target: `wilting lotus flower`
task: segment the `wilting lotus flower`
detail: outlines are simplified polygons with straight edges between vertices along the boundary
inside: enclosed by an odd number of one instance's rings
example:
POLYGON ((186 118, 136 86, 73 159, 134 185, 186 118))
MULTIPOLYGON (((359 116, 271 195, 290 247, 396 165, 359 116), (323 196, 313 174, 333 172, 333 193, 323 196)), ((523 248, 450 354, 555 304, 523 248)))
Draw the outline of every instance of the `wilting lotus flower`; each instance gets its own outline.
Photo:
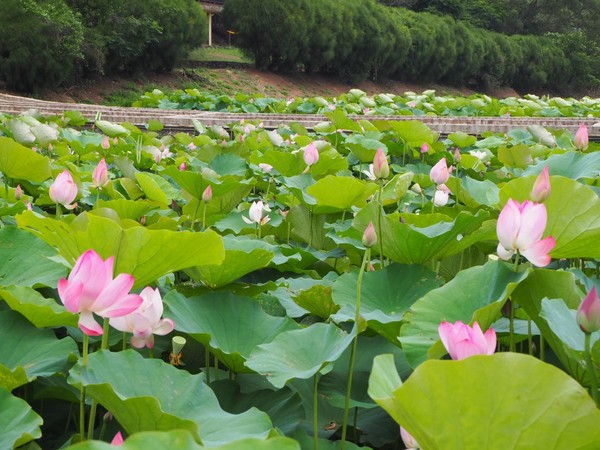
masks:
POLYGON ((249 219, 242 215, 242 218, 246 223, 251 224, 256 223, 262 225, 266 224, 271 218, 267 215, 263 218, 263 211, 267 212, 267 213, 271 211, 267 204, 265 204, 261 201, 254 201, 250 207, 249 214, 249 219))
POLYGON ((452 171, 452 166, 448 169, 445 157, 444 157, 435 165, 433 167, 430 172, 430 177, 433 182, 438 185, 445 184, 448 180, 452 171))
POLYGON ((78 325, 84 333, 94 336, 103 334, 103 330, 93 317, 93 313, 106 318, 119 317, 131 313, 141 305, 143 299, 138 295, 128 293, 135 282, 131 274, 120 274, 113 280, 114 257, 110 257, 105 261, 93 250, 88 250, 79 257, 68 278, 59 280, 58 285, 58 292, 61 300, 67 310, 73 313, 80 313, 78 325))
POLYGON ((574 137, 574 144, 576 148, 583 151, 587 149, 589 141, 588 132, 586 125, 582 123, 576 133, 574 137))
POLYGON ((441 340, 449 354, 453 360, 460 360, 475 355, 490 355, 494 353, 496 346, 496 335, 494 330, 490 327, 484 334, 478 323, 474 322, 473 327, 458 321, 453 324, 445 321, 439 325, 438 330, 441 340))
POLYGON ((550 193, 551 188, 550 184, 549 175, 549 171, 548 166, 545 166, 543 170, 537 178, 534 184, 530 195, 532 200, 537 203, 541 203, 547 199, 550 193))
POLYGON ((369 248, 373 247, 377 242, 377 235, 375 231, 374 226, 372 222, 369 222, 369 223, 365 230, 363 234, 362 241, 365 246, 369 248))
POLYGON ((92 178, 93 186, 97 188, 101 188, 108 184, 109 180, 108 169, 104 158, 102 158, 94 170, 92 174, 92 178))
POLYGON ((420 448, 418 443, 415 438, 402 427, 400 427, 400 432, 401 438, 407 450, 417 450, 420 448))
POLYGON ((142 348, 146 345, 150 350, 154 345, 154 335, 165 335, 174 330, 174 322, 170 319, 161 319, 163 311, 163 302, 159 291, 148 286, 139 294, 143 301, 139 308, 129 314, 120 317, 110 318, 110 325, 119 331, 133 333, 131 340, 131 344, 136 348, 142 348))
POLYGON ((600 300, 595 285, 586 296, 580 305, 577 311, 576 320, 581 330, 587 333, 592 333, 600 330, 600 300))
POLYGON ((49 189, 49 195, 52 201, 58 204, 62 204, 66 208, 70 210, 75 208, 77 204, 72 204, 76 197, 78 192, 78 188, 73 179, 72 176, 68 170, 65 170, 60 173, 52 184, 49 189))
POLYGON ((541 239, 547 224, 547 214, 545 205, 525 201, 522 205, 510 198, 498 217, 497 232, 499 243, 497 250, 499 257, 505 260, 510 259, 517 250, 533 264, 540 267, 548 265, 551 259, 549 252, 555 247, 555 239, 551 237, 541 239))
POLYGON ((309 167, 316 163, 319 159, 319 152, 315 143, 313 142, 312 142, 305 148, 303 156, 304 160, 308 167, 309 167))

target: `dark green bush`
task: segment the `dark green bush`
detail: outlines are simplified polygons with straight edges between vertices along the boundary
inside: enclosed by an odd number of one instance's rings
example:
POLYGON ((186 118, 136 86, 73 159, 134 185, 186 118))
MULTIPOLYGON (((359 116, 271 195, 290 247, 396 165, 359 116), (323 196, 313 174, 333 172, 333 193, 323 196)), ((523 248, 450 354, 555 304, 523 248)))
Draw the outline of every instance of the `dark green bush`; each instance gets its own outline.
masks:
POLYGON ((35 92, 47 87, 54 87, 67 80, 74 78, 78 64, 82 58, 81 47, 83 40, 83 32, 82 25, 77 15, 61 0, 3 0, 0 10, 0 79, 4 80, 9 88, 29 92, 35 92))

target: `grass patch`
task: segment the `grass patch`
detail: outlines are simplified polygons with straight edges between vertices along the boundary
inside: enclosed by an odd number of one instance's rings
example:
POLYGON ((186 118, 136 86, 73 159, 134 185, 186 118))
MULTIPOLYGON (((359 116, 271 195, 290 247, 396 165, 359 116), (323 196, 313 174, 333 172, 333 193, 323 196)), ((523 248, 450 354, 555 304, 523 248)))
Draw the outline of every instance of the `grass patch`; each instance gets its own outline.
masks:
POLYGON ((190 61, 206 62, 207 61, 221 61, 245 63, 253 63, 252 59, 247 57, 239 48, 233 47, 218 47, 215 46, 211 47, 202 47, 195 49, 190 53, 189 58, 190 61))

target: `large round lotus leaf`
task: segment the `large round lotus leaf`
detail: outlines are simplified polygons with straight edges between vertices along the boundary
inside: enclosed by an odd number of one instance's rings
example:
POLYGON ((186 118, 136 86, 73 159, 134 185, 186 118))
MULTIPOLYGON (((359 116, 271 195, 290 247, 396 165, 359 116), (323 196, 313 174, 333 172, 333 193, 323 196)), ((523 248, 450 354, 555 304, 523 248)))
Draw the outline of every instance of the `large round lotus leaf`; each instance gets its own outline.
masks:
POLYGON ((327 363, 336 361, 353 339, 353 334, 348 334, 333 324, 317 323, 303 329, 280 333, 271 343, 259 345, 252 353, 246 362, 246 366, 255 371, 266 376, 269 381, 277 388, 281 388, 290 380, 295 378, 306 379, 311 377, 321 370, 327 363))
POLYGON ((92 214, 82 213, 70 224, 49 218, 44 218, 32 212, 28 211, 18 216, 17 220, 20 227, 32 232, 40 237, 49 244, 57 247, 62 255, 73 262, 84 252, 91 248, 95 249, 104 259, 115 255, 115 273, 131 273, 135 279, 135 287, 143 287, 169 273, 189 267, 207 264, 217 264, 224 259, 224 251, 222 240, 218 234, 211 230, 203 232, 194 232, 163 230, 150 230, 141 226, 126 228, 114 220, 92 214))
POLYGON ((31 234, 12 226, 7 226, 0 229, 0 276, 0 286, 27 286, 31 287, 41 285, 55 287, 60 279, 66 275, 66 268, 62 265, 49 258, 56 256, 56 251, 42 240, 31 234))
POLYGON ((270 342, 280 333, 299 328, 295 321, 286 317, 277 317, 271 316, 264 312, 256 301, 248 297, 237 296, 225 291, 220 291, 197 297, 188 298, 175 291, 171 291, 164 299, 165 305, 165 316, 173 319, 177 330, 187 333, 203 344, 208 345, 217 353, 220 360, 234 372, 247 372, 244 362, 258 345, 270 342))
POLYGON ((559 369, 528 355, 512 353, 499 353, 491 356, 473 356, 460 361, 442 361, 432 360, 422 363, 403 385, 395 370, 392 355, 382 355, 375 358, 369 385, 369 395, 399 423, 411 433, 423 448, 434 450, 461 449, 472 450, 580 449, 595 450, 600 442, 600 412, 584 388, 559 369))
POLYGON ((553 155, 533 166, 531 166, 525 170, 524 175, 539 175, 545 166, 549 166, 549 171, 551 175, 557 175, 577 180, 584 178, 588 178, 592 179, 597 178, 600 174, 600 152, 596 152, 585 154, 571 151, 566 153, 553 155))
POLYGON ((10 449, 18 447, 42 436, 40 428, 43 422, 42 418, 33 411, 28 403, 23 400, 12 395, 5 388, 0 387, 0 431, 0 448, 5 449, 10 449))
POLYGON ((18 312, 22 315, 37 328, 68 326, 77 327, 78 320, 78 316, 66 310, 66 308, 53 299, 46 298, 37 291, 29 287, 11 286, 4 289, 0 289, 0 295, 12 310, 18 312))
POLYGON ((50 376, 59 372, 66 372, 69 365, 67 359, 70 354, 78 354, 77 344, 70 338, 57 339, 52 330, 37 329, 15 311, 2 311, 0 315, 0 386, 10 391, 15 388, 28 382, 40 376, 50 376))
MULTIPOLYGON (((553 236, 557 244, 550 254, 554 258, 600 258, 600 200, 595 192, 587 186, 571 179, 559 176, 550 176, 551 192, 548 198, 543 202, 546 206, 548 218, 544 236, 553 236)), ((519 201, 525 201, 528 197, 536 177, 531 176, 516 179, 506 184, 500 191, 501 204, 505 204, 509 198, 519 201)))
POLYGON ((50 160, 43 156, 7 137, 0 137, 0 172, 3 176, 15 179, 22 179, 38 183, 42 182, 51 177, 50 160))
MULTIPOLYGON (((505 263, 498 261, 490 261, 483 266, 477 266, 462 271, 452 280, 440 288, 430 291, 412 305, 411 310, 405 314, 405 322, 400 331, 400 341, 405 352, 406 357, 412 367, 416 367, 427 359, 430 349, 439 339, 438 330, 439 324, 443 321, 455 322, 459 320, 468 323, 476 319, 483 330, 487 329, 493 322, 499 318, 501 309, 508 297, 518 284, 527 277, 528 272, 515 273, 505 263)), ((438 347, 434 352, 437 356, 442 356, 445 352, 438 347)))
POLYGON ((343 177, 330 175, 323 178, 307 188, 306 192, 316 199, 316 205, 312 211, 317 214, 324 214, 349 210, 353 207, 364 207, 368 198, 377 190, 377 186, 373 183, 368 183, 359 180, 353 177, 343 177))
POLYGON ((193 375, 169 365, 158 359, 145 359, 138 353, 132 350, 115 353, 101 351, 90 354, 87 366, 82 366, 80 361, 70 372, 69 383, 78 386, 85 386, 87 394, 111 412, 128 435, 141 431, 167 431, 177 429, 188 430, 205 445, 212 447, 247 437, 266 438, 271 428, 271 423, 267 415, 253 408, 239 415, 229 414, 221 409, 214 393, 203 381, 202 375, 193 375))

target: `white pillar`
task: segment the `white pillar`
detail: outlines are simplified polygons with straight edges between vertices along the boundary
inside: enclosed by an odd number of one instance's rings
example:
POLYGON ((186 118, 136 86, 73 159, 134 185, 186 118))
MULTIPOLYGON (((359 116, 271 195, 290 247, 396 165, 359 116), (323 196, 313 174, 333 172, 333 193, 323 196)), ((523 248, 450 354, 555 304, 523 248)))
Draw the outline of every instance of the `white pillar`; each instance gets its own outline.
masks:
POLYGON ((208 22, 208 46, 212 46, 212 21, 213 13, 209 13, 208 16, 209 21, 208 22))

